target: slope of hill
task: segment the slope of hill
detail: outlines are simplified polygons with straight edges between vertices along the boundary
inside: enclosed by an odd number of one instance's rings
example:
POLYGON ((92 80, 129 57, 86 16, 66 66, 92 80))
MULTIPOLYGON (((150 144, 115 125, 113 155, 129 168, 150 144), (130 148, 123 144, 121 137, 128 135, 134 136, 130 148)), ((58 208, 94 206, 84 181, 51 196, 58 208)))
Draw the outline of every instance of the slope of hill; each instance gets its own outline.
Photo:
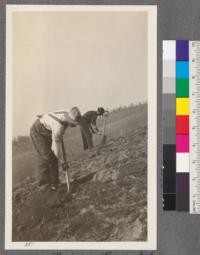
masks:
MULTIPOLYGON (((147 104, 143 104, 134 107, 123 109, 119 111, 110 114, 107 122, 106 133, 109 135, 117 136, 126 134, 141 125, 146 124, 147 118, 147 104)), ((13 158, 12 162, 13 166, 13 184, 14 186, 18 185, 29 176, 34 176, 35 178, 38 174, 37 169, 37 157, 34 151, 26 148, 31 148, 30 144, 24 149, 24 144, 18 144, 17 149, 13 149, 13 158)), ((69 128, 65 133, 65 142, 66 152, 68 156, 69 160, 70 160, 77 156, 78 153, 82 153, 83 149, 82 146, 82 142, 80 132, 78 127, 76 128, 69 128)), ((101 139, 99 136, 94 137, 94 142, 97 146, 101 139)), ((98 119, 98 125, 101 129, 103 125, 103 119, 98 119)))
MULTIPOLYGON (((68 156, 70 163, 71 195, 67 195, 65 180, 61 172, 61 184, 58 190, 54 192, 44 188, 38 188, 36 179, 30 176, 13 190, 13 241, 145 241, 147 237, 147 143, 146 111, 144 110, 130 116, 109 124, 108 132, 109 136, 106 144, 97 146, 92 150, 88 152, 84 152, 80 149, 74 150, 74 147, 68 148, 68 156), (123 134, 119 132, 122 128, 124 130, 123 134)), ((66 144, 70 144, 70 139, 65 139, 66 144)), ((76 143, 72 143, 79 148, 81 148, 76 143)))

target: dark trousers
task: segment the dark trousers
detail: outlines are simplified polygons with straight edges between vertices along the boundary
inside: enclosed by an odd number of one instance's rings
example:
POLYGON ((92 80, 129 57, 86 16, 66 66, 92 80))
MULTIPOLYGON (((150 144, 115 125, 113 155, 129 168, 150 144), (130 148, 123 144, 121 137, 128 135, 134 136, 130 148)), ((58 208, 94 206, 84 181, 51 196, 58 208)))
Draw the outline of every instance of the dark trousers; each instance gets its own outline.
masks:
POLYGON ((37 119, 30 129, 30 136, 34 147, 38 155, 39 161, 38 168, 39 166, 40 178, 40 184, 47 184, 45 183, 52 184, 56 184, 59 182, 58 165, 58 160, 51 148, 52 144, 52 132, 48 130, 40 123, 39 119, 37 119))
POLYGON ((83 143, 83 146, 84 150, 85 150, 93 148, 94 144, 93 146, 92 133, 90 130, 90 126, 87 122, 83 122, 81 126, 80 125, 82 139, 83 143))

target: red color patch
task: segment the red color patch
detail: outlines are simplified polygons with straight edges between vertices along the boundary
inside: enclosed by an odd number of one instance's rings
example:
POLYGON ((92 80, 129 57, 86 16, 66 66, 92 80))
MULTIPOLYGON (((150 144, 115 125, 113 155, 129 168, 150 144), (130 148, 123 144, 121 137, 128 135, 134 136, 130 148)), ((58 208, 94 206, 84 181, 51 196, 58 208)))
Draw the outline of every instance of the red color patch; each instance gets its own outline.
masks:
POLYGON ((189 116, 187 115, 185 116, 176 116, 176 134, 189 134, 189 116))

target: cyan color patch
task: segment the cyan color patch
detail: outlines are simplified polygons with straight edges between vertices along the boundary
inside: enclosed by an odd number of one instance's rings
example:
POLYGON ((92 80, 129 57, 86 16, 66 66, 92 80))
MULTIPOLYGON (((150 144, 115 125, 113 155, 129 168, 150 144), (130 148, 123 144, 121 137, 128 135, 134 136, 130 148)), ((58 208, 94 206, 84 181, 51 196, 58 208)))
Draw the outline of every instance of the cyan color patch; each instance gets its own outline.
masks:
POLYGON ((176 61, 176 78, 189 78, 189 62, 187 61, 176 61))

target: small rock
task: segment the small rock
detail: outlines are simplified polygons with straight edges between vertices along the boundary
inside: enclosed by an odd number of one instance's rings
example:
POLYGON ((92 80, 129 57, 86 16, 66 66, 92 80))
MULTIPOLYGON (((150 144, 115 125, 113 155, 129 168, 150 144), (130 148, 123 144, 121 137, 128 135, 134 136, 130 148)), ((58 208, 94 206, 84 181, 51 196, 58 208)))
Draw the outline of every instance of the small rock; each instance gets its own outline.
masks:
POLYGON ((121 152, 123 153, 120 153, 118 160, 119 161, 121 161, 128 158, 128 157, 125 153, 121 152))
POLYGON ((91 161, 87 167, 87 169, 91 168, 93 164, 93 161, 91 161))
POLYGON ((138 219, 134 222, 134 226, 132 230, 132 240, 136 240, 139 239, 141 234, 142 234, 143 226, 143 225, 139 219, 138 219))
POLYGON ((117 171, 112 171, 111 179, 114 181, 116 181, 118 179, 119 171, 115 170, 117 171))
POLYGON ((94 205, 90 205, 89 208, 90 210, 94 209, 94 205))
POLYGON ((135 193, 136 191, 136 187, 132 187, 129 191, 131 193, 135 193))
POLYGON ((17 226, 17 231, 21 231, 22 227, 21 226, 17 226))
POLYGON ((80 211, 80 214, 83 214, 87 212, 87 210, 88 209, 84 208, 80 211))

